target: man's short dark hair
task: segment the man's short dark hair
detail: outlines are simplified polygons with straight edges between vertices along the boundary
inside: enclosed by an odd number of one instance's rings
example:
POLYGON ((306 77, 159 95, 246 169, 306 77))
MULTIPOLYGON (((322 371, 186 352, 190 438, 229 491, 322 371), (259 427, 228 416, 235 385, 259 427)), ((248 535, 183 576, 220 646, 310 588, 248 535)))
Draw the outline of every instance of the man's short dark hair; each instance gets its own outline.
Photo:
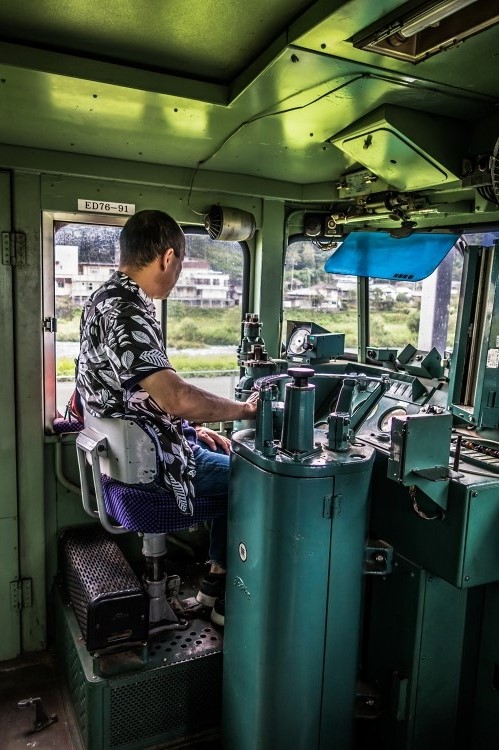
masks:
POLYGON ((177 257, 183 258, 185 251, 185 235, 175 220, 164 212, 157 210, 142 210, 128 219, 124 226, 120 235, 120 265, 138 269, 147 266, 167 249, 172 248, 177 257))

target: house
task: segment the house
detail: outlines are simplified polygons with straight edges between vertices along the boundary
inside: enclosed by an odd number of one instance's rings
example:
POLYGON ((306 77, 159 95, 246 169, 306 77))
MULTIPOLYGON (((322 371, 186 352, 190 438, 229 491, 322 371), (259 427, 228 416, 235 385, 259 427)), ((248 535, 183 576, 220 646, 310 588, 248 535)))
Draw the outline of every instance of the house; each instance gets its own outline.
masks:
POLYGON ((169 299, 180 302, 188 306, 211 307, 229 307, 239 304, 241 290, 231 283, 229 274, 213 270, 208 261, 200 259, 192 259, 186 258, 183 263, 182 272, 176 285, 170 295, 169 299))
POLYGON ((78 263, 79 246, 56 245, 54 270, 55 282, 55 291, 56 297, 69 297, 74 304, 80 305, 105 281, 113 274, 117 267, 116 263, 98 262, 78 263))

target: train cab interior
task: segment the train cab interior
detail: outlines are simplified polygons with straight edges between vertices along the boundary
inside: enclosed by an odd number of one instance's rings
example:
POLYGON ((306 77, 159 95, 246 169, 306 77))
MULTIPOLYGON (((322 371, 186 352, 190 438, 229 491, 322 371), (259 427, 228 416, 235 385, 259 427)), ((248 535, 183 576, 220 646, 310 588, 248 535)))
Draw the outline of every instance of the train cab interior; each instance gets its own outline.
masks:
POLYGON ((166 0, 3 0, 0 6, 0 401, 0 747, 78 750, 145 750, 153 748, 220 750, 494 750, 499 738, 499 4, 496 0, 189 0, 183 4, 166 0), (256 420, 211 423, 209 427, 231 438, 225 628, 215 624, 194 597, 207 560, 207 526, 214 511, 199 498, 197 522, 172 523, 153 487, 157 465, 155 441, 123 420, 71 414, 82 305, 119 266, 119 235, 127 219, 145 208, 166 211, 181 225, 186 237, 186 260, 174 292, 155 306, 172 363, 182 378, 239 402, 258 392, 256 420))

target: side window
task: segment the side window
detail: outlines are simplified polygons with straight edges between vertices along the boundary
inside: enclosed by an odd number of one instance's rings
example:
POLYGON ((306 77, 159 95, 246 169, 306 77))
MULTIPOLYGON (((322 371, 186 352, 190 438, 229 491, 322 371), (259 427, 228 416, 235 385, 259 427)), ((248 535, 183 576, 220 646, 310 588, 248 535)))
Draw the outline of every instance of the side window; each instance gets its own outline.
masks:
POLYGON ((417 349, 428 351, 435 346, 441 355, 452 349, 455 332, 459 294, 463 265, 463 257, 457 244, 432 274, 427 278, 418 282, 391 281, 373 278, 369 278, 369 305, 370 309, 369 322, 369 345, 375 347, 391 346, 400 349, 411 342, 417 349))
MULTIPOLYGON (((368 345, 374 347, 393 347, 400 350, 410 343, 418 349, 428 351, 435 346, 441 354, 452 349, 456 325, 459 293, 464 259, 458 242, 430 277, 419 282, 395 281, 369 277, 369 324, 368 345)), ((330 331, 345 333, 345 352, 356 354, 358 335, 357 276, 325 273, 324 264, 330 254, 330 247, 326 252, 312 240, 298 239, 289 243, 285 259, 283 301, 284 335, 287 329, 286 322, 290 320, 312 321, 330 331)))
MULTIPOLYGON (((240 339, 241 321, 247 306, 249 252, 247 246, 237 242, 212 241, 207 234, 186 232, 186 256, 181 275, 167 303, 167 340, 169 356, 179 375, 202 387, 227 397, 233 397, 238 377, 236 349, 240 339)), ((44 252, 45 276, 45 316, 56 319, 55 333, 47 332, 45 340, 45 383, 46 425, 49 430, 54 416, 65 414, 67 403, 74 388, 75 360, 79 351, 79 324, 82 307, 88 297, 119 267, 119 237, 124 220, 116 220, 114 224, 104 224, 46 219, 46 247, 44 252)), ((158 300, 157 313, 160 318, 162 305, 158 300)))
POLYGON ((54 259, 53 264, 55 299, 54 309, 57 326, 55 334, 55 399, 56 413, 64 415, 67 403, 74 388, 75 360, 79 351, 79 323, 82 306, 88 297, 105 281, 109 278, 119 265, 119 235, 122 227, 99 224, 73 223, 55 221, 53 227, 53 239, 54 259))
POLYGON ((178 282, 167 300, 167 339, 169 359, 180 375, 194 384, 222 396, 233 397, 239 373, 237 368, 236 349, 240 339, 241 321, 246 310, 248 279, 247 269, 249 251, 243 243, 212 240, 207 234, 186 230, 186 255, 178 282))
POLYGON ((324 272, 324 265, 331 252, 330 247, 326 250, 314 244, 312 240, 299 239, 290 242, 286 251, 284 271, 283 308, 283 330, 285 335, 287 328, 286 321, 311 321, 330 331, 345 334, 345 351, 357 354, 357 277, 332 274, 324 272))

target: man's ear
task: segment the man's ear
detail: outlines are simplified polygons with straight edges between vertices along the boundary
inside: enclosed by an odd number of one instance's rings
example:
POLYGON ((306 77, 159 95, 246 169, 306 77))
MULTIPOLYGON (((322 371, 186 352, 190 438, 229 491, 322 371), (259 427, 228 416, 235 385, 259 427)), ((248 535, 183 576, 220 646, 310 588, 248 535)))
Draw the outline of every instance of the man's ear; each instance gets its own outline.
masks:
POLYGON ((175 254, 173 248, 170 248, 166 249, 161 257, 161 264, 162 270, 166 270, 168 266, 172 261, 175 254))

